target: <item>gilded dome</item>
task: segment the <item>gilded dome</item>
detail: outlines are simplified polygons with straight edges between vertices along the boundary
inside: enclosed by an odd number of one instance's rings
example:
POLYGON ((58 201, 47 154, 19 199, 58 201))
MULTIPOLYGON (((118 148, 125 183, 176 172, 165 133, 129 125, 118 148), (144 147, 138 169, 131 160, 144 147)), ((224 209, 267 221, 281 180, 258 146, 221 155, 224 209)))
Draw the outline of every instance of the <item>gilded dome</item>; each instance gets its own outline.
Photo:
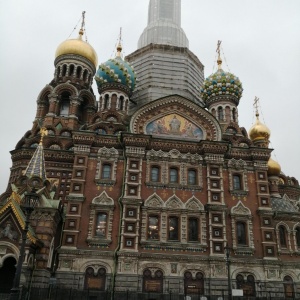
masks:
POLYGON ((95 78, 99 90, 104 85, 109 83, 114 84, 114 83, 121 84, 127 88, 132 92, 135 87, 136 79, 133 67, 130 66, 128 62, 124 61, 121 57, 121 51, 122 49, 120 45, 117 47, 118 53, 116 57, 105 62, 100 65, 96 73, 95 78))
POLYGON ((277 162, 271 158, 270 158, 268 162, 268 175, 271 176, 279 176, 281 171, 281 167, 278 162, 277 162))
POLYGON ((97 67, 98 61, 97 54, 96 52, 90 44, 82 40, 83 31, 81 30, 80 29, 79 35, 77 39, 69 39, 61 43, 58 47, 55 54, 55 58, 56 58, 62 55, 70 54, 79 55, 87 59, 91 62, 97 67))
POLYGON ((249 131, 249 135, 251 140, 253 141, 262 140, 269 140, 271 132, 267 126, 260 122, 258 113, 256 116, 257 118, 255 124, 253 125, 249 131))

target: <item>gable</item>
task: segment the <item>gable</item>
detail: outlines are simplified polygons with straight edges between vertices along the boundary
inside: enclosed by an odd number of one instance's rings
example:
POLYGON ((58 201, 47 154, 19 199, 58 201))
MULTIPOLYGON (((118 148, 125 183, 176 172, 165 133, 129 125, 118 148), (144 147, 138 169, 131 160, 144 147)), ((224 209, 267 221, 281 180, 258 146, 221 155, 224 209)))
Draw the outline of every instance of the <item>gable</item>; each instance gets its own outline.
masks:
POLYGON ((221 141, 221 128, 218 122, 208 111, 187 99, 177 95, 174 95, 159 99, 145 105, 135 112, 131 118, 130 127, 132 133, 153 135, 160 138, 183 139, 195 141, 206 140, 221 141))

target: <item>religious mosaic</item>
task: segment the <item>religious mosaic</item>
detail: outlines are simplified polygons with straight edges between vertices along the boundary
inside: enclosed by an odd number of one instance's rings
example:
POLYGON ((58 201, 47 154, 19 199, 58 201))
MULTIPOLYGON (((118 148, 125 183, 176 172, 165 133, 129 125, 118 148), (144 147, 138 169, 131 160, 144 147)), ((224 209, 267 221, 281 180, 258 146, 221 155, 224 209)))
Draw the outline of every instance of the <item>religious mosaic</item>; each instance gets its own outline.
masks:
POLYGON ((146 133, 148 134, 160 136, 164 137, 179 137, 183 138, 199 140, 199 139, 203 139, 203 131, 188 120, 177 114, 171 114, 155 120, 148 124, 146 128, 146 133))

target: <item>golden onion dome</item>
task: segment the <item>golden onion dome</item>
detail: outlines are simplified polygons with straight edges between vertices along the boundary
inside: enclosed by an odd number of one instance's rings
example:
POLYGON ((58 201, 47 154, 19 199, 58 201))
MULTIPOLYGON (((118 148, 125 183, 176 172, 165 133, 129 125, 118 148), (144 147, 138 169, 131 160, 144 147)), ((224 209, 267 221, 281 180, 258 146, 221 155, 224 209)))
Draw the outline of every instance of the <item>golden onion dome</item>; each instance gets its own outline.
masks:
POLYGON ((265 139, 263 140, 269 140, 271 133, 268 127, 261 122, 260 122, 258 113, 256 116, 257 118, 255 124, 253 125, 249 131, 249 135, 251 140, 254 141, 265 139))
POLYGON ((281 167, 278 162, 277 162, 271 158, 270 158, 268 162, 268 175, 271 176, 279 176, 281 171, 281 167))
POLYGON ((69 39, 61 43, 58 47, 55 54, 55 58, 56 58, 62 55, 70 54, 79 55, 84 57, 94 64, 96 68, 97 67, 98 61, 97 53, 96 52, 90 44, 82 40, 83 32, 83 31, 84 30, 80 29, 78 38, 76 39, 69 39))

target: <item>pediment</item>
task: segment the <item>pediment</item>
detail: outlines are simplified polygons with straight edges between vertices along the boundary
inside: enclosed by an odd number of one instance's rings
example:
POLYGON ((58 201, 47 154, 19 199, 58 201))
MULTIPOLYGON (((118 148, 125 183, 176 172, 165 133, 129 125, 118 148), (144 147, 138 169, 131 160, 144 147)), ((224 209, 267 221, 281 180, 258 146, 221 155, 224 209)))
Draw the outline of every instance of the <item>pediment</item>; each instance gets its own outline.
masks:
POLYGON ((160 208, 164 206, 164 203, 160 197, 155 193, 149 197, 145 202, 145 207, 160 208))
POLYGON ((134 113, 131 119, 130 127, 132 132, 138 134, 146 134, 161 138, 180 139, 184 139, 193 141, 206 140, 221 141, 221 129, 217 120, 206 110, 195 103, 187 99, 177 95, 174 95, 159 99, 145 105, 134 113))
POLYGON ((232 215, 245 216, 249 216, 251 215, 251 211, 246 207, 244 205, 241 201, 239 201, 236 206, 232 207, 231 212, 232 215))
POLYGON ((96 197, 92 200, 92 204, 97 205, 103 205, 110 206, 114 205, 114 203, 113 199, 109 197, 105 191, 103 191, 100 195, 96 197))

